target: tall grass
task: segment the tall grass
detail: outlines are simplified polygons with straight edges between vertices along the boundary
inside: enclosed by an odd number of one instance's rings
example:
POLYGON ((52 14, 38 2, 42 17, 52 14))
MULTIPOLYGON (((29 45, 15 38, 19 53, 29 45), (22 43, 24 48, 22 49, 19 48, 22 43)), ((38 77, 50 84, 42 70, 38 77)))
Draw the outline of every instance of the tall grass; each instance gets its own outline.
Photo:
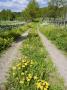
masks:
POLYGON ((40 31, 44 33, 43 34, 47 36, 49 40, 50 38, 51 42, 52 40, 54 44, 60 49, 66 53, 67 53, 67 28, 62 28, 62 26, 59 27, 54 25, 48 25, 46 26, 41 26, 40 30, 42 30, 40 31))

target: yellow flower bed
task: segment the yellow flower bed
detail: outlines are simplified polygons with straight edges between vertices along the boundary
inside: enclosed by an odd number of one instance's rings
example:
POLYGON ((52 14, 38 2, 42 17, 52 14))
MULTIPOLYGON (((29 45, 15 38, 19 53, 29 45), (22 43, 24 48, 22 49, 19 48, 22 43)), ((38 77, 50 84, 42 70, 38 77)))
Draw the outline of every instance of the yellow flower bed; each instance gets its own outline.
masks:
POLYGON ((29 72, 28 69, 30 70, 33 66, 37 64, 37 62, 35 62, 32 60, 30 60, 26 57, 22 58, 24 59, 20 59, 20 62, 13 66, 12 69, 12 74, 15 80, 16 81, 21 85, 26 85, 24 84, 28 85, 33 82, 35 83, 33 83, 36 89, 37 90, 48 90, 49 86, 49 84, 44 80, 39 80, 41 79, 37 76, 39 75, 34 75, 34 74, 29 72))

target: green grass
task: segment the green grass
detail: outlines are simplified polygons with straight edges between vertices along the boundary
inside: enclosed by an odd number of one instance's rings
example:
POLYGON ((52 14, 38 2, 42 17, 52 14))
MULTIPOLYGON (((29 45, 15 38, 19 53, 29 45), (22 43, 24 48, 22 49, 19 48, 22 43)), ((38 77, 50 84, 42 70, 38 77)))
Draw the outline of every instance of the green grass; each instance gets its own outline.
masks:
POLYGON ((15 29, 9 30, 0 31, 0 53, 4 50, 11 46, 12 42, 14 42, 19 38, 21 37, 22 33, 23 33, 27 30, 28 30, 29 27, 26 25, 23 26, 19 28, 14 30, 15 29))
POLYGON ((48 37, 49 40, 53 41, 54 44, 61 50, 66 53, 67 53, 67 28, 62 27, 61 25, 60 27, 53 25, 50 25, 46 26, 41 26, 40 29, 41 32, 48 37))
POLYGON ((11 69, 10 71, 8 80, 6 86, 6 90, 40 90, 42 89, 37 89, 37 88, 36 84, 38 80, 43 80, 48 82, 49 84, 49 88, 45 90, 64 90, 64 83, 62 79, 58 74, 55 67, 54 66, 46 50, 46 48, 45 50, 41 42, 36 30, 36 24, 33 24, 32 22, 32 28, 27 39, 24 42, 21 49, 22 57, 11 69), (23 61, 25 61, 25 63, 33 61, 31 62, 33 62, 32 66, 30 63, 26 66, 23 68, 22 68, 24 64, 23 61), (28 80, 27 82, 27 78, 29 74, 32 76, 32 77, 29 82, 28 80), (37 78, 35 81, 33 77, 36 76, 37 76, 37 78), (24 73, 24 75, 23 75, 20 73, 24 73), (17 64, 20 63, 20 66, 17 64), (18 65, 19 67, 16 66, 18 65))

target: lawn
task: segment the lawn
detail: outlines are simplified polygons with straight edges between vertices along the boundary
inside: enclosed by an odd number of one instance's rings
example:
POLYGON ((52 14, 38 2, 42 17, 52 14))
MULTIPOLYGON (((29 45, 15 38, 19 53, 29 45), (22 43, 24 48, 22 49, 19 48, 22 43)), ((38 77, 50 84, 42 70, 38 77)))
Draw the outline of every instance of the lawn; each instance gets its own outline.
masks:
POLYGON ((6 90, 64 90, 64 83, 62 79, 58 74, 56 69, 53 64, 51 59, 48 54, 48 53, 44 47, 43 46, 38 35, 37 30, 36 32, 37 26, 36 28, 37 24, 36 22, 36 24, 32 23, 32 24, 29 24, 29 28, 30 26, 31 25, 31 27, 28 37, 24 42, 21 49, 20 48, 22 55, 22 57, 21 58, 17 60, 18 61, 14 63, 9 72, 9 76, 6 84, 6 90))

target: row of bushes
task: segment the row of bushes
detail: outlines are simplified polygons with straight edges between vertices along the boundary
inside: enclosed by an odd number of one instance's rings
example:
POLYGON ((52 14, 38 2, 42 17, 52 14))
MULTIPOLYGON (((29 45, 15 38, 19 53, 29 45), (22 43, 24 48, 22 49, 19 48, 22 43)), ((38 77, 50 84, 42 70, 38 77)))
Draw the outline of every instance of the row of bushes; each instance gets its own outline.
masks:
POLYGON ((48 37, 48 39, 52 40, 57 46, 58 48, 66 52, 67 52, 67 29, 66 28, 62 28, 62 26, 60 27, 52 25, 47 25, 49 26, 41 26, 40 30, 48 37))
POLYGON ((28 29, 28 26, 26 25, 23 26, 17 29, 13 30, 0 31, 0 53, 5 49, 8 47, 10 47, 13 41, 16 41, 20 36, 21 38, 21 34, 28 29))
POLYGON ((37 33, 38 32, 34 30, 36 30, 35 24, 33 24, 32 27, 33 27, 29 33, 27 40, 25 40, 21 49, 22 57, 23 58, 19 59, 18 60, 13 66, 9 72, 9 76, 6 86, 6 90, 64 90, 64 86, 63 82, 59 76, 57 75, 55 67, 54 67, 52 62, 48 55, 48 53, 46 51, 43 47, 41 41, 40 43, 40 39, 37 33))

